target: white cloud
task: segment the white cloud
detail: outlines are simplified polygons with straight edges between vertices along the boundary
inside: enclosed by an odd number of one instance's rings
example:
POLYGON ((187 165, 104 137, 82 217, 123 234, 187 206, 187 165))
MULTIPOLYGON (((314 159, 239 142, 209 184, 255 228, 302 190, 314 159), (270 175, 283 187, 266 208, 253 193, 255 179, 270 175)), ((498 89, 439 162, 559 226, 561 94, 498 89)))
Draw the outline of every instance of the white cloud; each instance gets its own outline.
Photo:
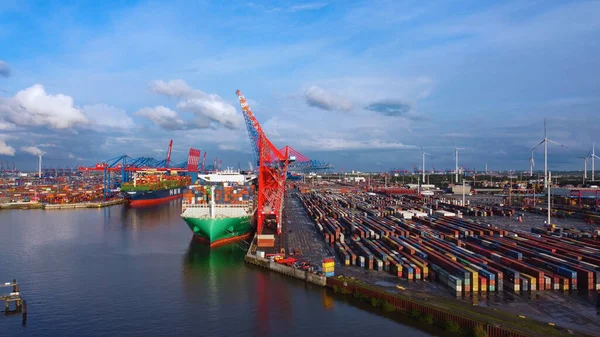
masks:
POLYGON ((213 121, 217 122, 228 128, 234 129, 243 126, 243 118, 232 105, 224 101, 217 95, 210 95, 213 97, 188 99, 190 100, 179 102, 176 107, 182 110, 195 113, 198 117, 206 117, 213 121))
POLYGON ((11 73, 10 68, 6 62, 1 60, 0 61, 0 77, 9 77, 11 73))
POLYGON ((366 106, 374 102, 389 101, 402 101, 411 104, 430 95, 434 87, 434 82, 429 76, 403 77, 377 77, 361 76, 359 77, 348 77, 334 78, 318 81, 315 85, 338 93, 343 97, 347 97, 351 98, 354 105, 366 106))
POLYGON ((23 151, 37 156, 42 154, 45 152, 43 151, 37 147, 33 146, 29 146, 27 147, 21 147, 21 151, 23 151))
POLYGON ((10 146, 2 139, 0 139, 0 155, 3 155, 14 156, 16 151, 15 150, 14 148, 10 146))
POLYGON ((3 121, 0 120, 0 130, 10 130, 15 128, 15 126, 14 124, 3 121))
POLYGON ((287 7, 281 7, 267 8, 260 4, 256 4, 251 2, 246 4, 248 7, 255 8, 260 8, 268 13, 285 12, 291 12, 291 13, 303 11, 319 10, 327 6, 327 3, 319 2, 309 3, 291 6, 287 7))
POLYGON ((323 8, 327 6, 327 3, 306 3, 308 4, 295 5, 290 7, 289 10, 291 12, 305 11, 312 10, 317 10, 323 8))
POLYGON ((156 93, 165 95, 173 97, 183 97, 192 94, 194 90, 184 81, 180 79, 176 80, 171 80, 167 82, 160 80, 152 81, 149 86, 152 91, 156 93))
POLYGON ((74 154, 70 153, 68 153, 68 158, 73 159, 77 158, 76 157, 74 154))
POLYGON ((82 110, 75 106, 71 97, 62 94, 52 95, 47 93, 42 85, 36 83, 36 85, 20 91, 13 98, 0 100, 0 116, 17 125, 30 126, 44 126, 57 129, 62 129, 69 128, 75 125, 88 123, 88 121, 82 110))
POLYGON ((134 126, 134 121, 124 110, 105 104, 98 104, 94 105, 87 105, 83 107, 83 109, 93 125, 106 126, 114 128, 130 128, 134 126))
POLYGON ((184 80, 171 80, 167 82, 161 80, 151 82, 150 87, 153 92, 173 97, 177 97, 181 99, 176 108, 193 113, 199 118, 194 124, 198 127, 206 127, 206 119, 232 129, 238 128, 243 125, 243 117, 236 110, 234 106, 224 100, 219 96, 215 94, 209 94, 199 90, 191 88, 184 80))
POLYGON ((139 110, 134 114, 136 115, 144 117, 150 120, 159 126, 165 129, 170 130, 179 130, 184 129, 186 125, 185 121, 180 118, 175 111, 163 106, 157 106, 152 108, 148 107, 139 110))
POLYGON ((335 138, 319 138, 306 141, 306 142, 310 147, 324 151, 351 150, 383 149, 413 149, 417 147, 413 145, 408 145, 398 142, 394 142, 379 140, 359 140, 335 138))
POLYGON ((305 98, 307 103, 312 106, 320 108, 326 110, 339 110, 346 111, 352 109, 352 104, 347 98, 334 94, 316 86, 310 86, 305 92, 305 98))
POLYGON ((218 148, 221 150, 226 151, 240 151, 241 149, 239 145, 229 144, 219 144, 218 148))

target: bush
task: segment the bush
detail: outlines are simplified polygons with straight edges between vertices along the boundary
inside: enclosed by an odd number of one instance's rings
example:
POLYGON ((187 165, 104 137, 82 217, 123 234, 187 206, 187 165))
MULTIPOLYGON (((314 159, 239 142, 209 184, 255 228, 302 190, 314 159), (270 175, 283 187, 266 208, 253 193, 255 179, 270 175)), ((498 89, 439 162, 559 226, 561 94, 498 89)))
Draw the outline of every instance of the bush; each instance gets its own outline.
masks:
POLYGON ((414 309, 412 310, 411 310, 409 314, 410 316, 411 317, 415 319, 419 318, 420 314, 420 312, 418 310, 414 309))
POLYGON ((451 320, 446 320, 444 323, 444 327, 448 332, 459 333, 460 331, 460 325, 457 323, 451 320))
POLYGON ((432 325, 434 323, 433 316, 430 314, 425 314, 420 317, 420 321, 429 325, 432 325))
POLYGON ((374 307, 378 307, 379 305, 379 301, 375 298, 371 298, 371 305, 374 307))
POLYGON ((489 337, 489 336, 485 329, 480 324, 473 329, 472 334, 473 337, 489 337))
POLYGON ((387 302, 383 302, 382 307, 384 311, 388 312, 392 312, 396 310, 396 309, 393 305, 386 301, 387 302))

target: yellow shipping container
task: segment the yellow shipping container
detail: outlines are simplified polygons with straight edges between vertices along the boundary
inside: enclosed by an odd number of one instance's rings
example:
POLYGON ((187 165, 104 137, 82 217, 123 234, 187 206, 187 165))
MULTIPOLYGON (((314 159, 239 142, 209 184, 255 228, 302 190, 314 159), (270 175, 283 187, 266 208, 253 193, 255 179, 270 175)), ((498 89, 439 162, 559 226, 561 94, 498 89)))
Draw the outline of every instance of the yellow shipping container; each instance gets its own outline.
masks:
POLYGON ((471 274, 471 291, 474 292, 478 292, 479 290, 479 276, 478 272, 468 267, 463 265, 463 268, 470 272, 471 274))
POLYGON ((327 263, 322 263, 322 266, 325 267, 334 267, 335 263, 336 262, 325 262, 327 263))
POLYGON ((454 261, 456 261, 456 257, 453 255, 449 253, 446 253, 443 255, 447 256, 454 261))
POLYGON ((536 291, 537 289, 537 278, 534 277, 530 275, 524 273, 520 273, 520 275, 528 279, 530 283, 529 288, 530 291, 536 291))
POLYGON ((412 258, 409 260, 420 268, 423 275, 426 274, 428 274, 428 267, 424 265, 424 264, 419 261, 415 259, 412 258))

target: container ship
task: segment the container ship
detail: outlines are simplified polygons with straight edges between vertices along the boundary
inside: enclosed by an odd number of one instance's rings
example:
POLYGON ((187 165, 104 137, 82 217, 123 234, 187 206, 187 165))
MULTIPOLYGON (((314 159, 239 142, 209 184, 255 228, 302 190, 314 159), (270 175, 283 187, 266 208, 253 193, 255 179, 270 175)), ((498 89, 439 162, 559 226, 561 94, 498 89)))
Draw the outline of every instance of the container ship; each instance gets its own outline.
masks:
POLYGON ((255 211, 255 205, 254 201, 256 176, 243 174, 238 171, 230 170, 225 170, 216 173, 206 174, 199 174, 197 183, 189 187, 183 198, 181 216, 193 232, 194 238, 213 247, 246 239, 251 237, 254 228, 252 219, 255 211))
POLYGON ((123 183, 120 190, 130 206, 134 207, 155 205, 179 198, 181 198, 187 186, 191 181, 190 176, 180 176, 173 170, 170 175, 168 172, 150 171, 141 171, 135 173, 132 182, 123 183))

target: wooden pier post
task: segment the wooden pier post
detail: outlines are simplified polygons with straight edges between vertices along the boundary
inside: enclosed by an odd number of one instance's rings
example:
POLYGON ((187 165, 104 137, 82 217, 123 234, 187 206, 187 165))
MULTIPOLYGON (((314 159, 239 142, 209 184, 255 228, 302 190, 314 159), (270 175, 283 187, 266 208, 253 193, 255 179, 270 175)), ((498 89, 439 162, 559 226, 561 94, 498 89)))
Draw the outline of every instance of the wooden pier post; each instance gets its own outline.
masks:
POLYGON ((22 325, 25 326, 27 321, 27 306, 26 301, 23 301, 23 312, 22 321, 22 325))

